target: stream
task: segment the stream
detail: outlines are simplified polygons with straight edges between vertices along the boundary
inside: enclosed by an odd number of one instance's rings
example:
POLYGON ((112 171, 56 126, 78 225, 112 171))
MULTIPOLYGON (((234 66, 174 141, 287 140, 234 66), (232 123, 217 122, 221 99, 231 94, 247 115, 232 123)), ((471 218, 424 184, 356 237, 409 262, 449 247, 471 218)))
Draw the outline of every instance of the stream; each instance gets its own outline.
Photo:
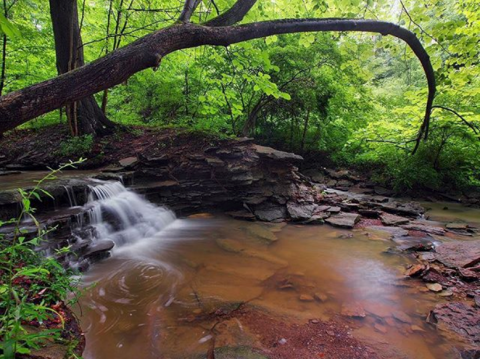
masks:
MULTIPOLYGON (((85 293, 75 308, 86 336, 85 358, 205 358, 213 342, 216 347, 261 347, 261 336, 251 323, 242 322, 242 317, 216 315, 226 308, 242 304, 283 321, 286 325, 306 323, 313 320, 340 322, 351 336, 372 347, 383 358, 457 358, 453 348, 459 343, 447 338, 424 320, 436 303, 448 300, 426 290, 424 284, 414 279, 406 280, 403 274, 413 259, 403 255, 384 253, 393 243, 378 237, 367 236, 363 229, 343 230, 328 226, 311 226, 279 223, 275 224, 234 220, 226 216, 201 213, 184 218, 177 218, 169 210, 153 205, 117 182, 95 187, 88 205, 92 206, 91 221, 98 232, 98 239, 115 241, 112 257, 92 265, 81 279, 85 293)), ((480 211, 453 204, 429 204, 431 219, 440 221, 461 220, 478 225, 480 221, 480 211)), ((278 345, 289 345, 290 338, 278 337, 278 345)))

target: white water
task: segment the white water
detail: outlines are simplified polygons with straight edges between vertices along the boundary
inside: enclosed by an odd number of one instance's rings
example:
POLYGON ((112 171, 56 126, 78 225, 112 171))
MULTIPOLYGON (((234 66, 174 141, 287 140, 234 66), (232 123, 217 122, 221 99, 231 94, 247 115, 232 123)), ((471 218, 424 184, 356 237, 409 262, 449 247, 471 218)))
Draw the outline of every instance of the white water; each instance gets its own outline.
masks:
POLYGON ((89 186, 90 191, 87 204, 84 206, 89 208, 89 214, 90 224, 95 228, 96 236, 95 240, 112 240, 115 244, 115 248, 128 244, 132 244, 153 236, 164 229, 170 224, 174 222, 176 218, 173 212, 165 208, 157 206, 147 201, 139 195, 132 191, 127 189, 119 182, 100 182, 103 183, 96 186, 89 186))

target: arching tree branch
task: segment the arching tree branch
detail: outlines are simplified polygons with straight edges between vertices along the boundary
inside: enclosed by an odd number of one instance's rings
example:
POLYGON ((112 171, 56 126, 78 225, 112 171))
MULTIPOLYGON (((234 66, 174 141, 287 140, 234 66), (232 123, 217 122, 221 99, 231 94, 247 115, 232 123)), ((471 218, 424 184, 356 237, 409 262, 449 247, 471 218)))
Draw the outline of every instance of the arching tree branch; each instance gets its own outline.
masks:
POLYGON ((206 26, 226 26, 233 25, 241 21, 253 6, 257 0, 238 0, 231 8, 222 14, 210 20, 205 23, 206 26))
POLYGON ((419 139, 427 131, 435 90, 435 81, 433 69, 428 55, 414 33, 392 23, 372 20, 342 19, 290 19, 259 22, 244 25, 215 27, 195 25, 190 23, 177 24, 152 33, 89 64, 57 77, 6 95, 0 98, 0 134, 43 114, 90 95, 124 82, 132 75, 149 67, 156 68, 163 57, 177 50, 205 45, 219 45, 224 46, 249 40, 279 34, 306 32, 345 31, 376 33, 394 36, 406 42, 420 61, 427 77, 429 91, 424 120, 419 135, 419 139))

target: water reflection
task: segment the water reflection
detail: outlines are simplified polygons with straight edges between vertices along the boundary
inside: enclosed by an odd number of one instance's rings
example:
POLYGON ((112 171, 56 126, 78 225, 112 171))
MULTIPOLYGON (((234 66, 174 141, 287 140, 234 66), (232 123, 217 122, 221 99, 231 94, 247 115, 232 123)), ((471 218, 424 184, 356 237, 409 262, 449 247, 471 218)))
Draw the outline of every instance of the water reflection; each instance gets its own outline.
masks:
MULTIPOLYGON (((433 293, 419 293, 418 286, 402 278, 403 270, 410 260, 406 257, 382 254, 391 243, 370 240, 360 231, 340 231, 328 226, 275 226, 237 221, 225 218, 193 218, 177 220, 154 236, 136 241, 115 250, 114 257, 93 266, 84 278, 85 287, 97 283, 88 289, 81 302, 83 310, 82 323, 87 332, 87 348, 84 358, 181 358, 204 357, 210 345, 208 324, 191 319, 214 310, 223 304, 244 302, 289 321, 304 321, 314 318, 325 320, 334 319, 343 312, 360 310, 364 312, 364 318, 348 318, 347 324, 354 336, 372 344, 387 358, 446 358, 451 352, 451 344, 445 342, 438 333, 425 324, 425 316, 437 301, 433 293)), ((228 341, 240 345, 252 344, 253 339, 248 337, 248 329, 237 319, 239 325, 226 326, 228 341)))

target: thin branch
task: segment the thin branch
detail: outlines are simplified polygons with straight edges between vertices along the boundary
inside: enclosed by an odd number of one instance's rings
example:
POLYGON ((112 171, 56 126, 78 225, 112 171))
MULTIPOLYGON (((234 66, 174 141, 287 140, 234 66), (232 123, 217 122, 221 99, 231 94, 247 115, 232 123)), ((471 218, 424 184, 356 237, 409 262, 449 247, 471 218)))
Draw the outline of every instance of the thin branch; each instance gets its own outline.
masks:
POLYGON ((211 2, 215 9, 217 14, 217 16, 221 14, 220 13, 219 9, 214 0, 211 0, 211 2))
POLYGON ((145 9, 141 8, 129 8, 128 11, 141 12, 162 12, 166 13, 177 12, 177 13, 182 9, 181 7, 178 7, 174 8, 159 9, 153 8, 155 9, 149 8, 145 9))
POLYGON ((436 38, 425 31, 421 26, 421 25, 414 21, 413 19, 406 8, 402 0, 400 0, 401 5, 403 9, 403 10, 411 22, 417 27, 418 27, 421 32, 425 35, 433 40, 441 47, 443 51, 445 51, 448 55, 453 56, 436 38))
POLYGON ((114 38, 124 36, 132 36, 133 33, 143 30, 147 29, 151 26, 166 21, 162 19, 151 23, 142 27, 134 29, 129 32, 125 32, 122 34, 111 34, 106 37, 102 37, 102 38, 89 41, 82 44, 83 47, 90 44, 104 41, 108 38, 114 38))
POLYGON ((435 108, 441 109, 452 113, 455 115, 465 124, 477 135, 478 135, 480 130, 477 127, 474 123, 469 122, 461 115, 456 111, 445 106, 440 105, 436 105, 432 107, 432 113, 435 108))

